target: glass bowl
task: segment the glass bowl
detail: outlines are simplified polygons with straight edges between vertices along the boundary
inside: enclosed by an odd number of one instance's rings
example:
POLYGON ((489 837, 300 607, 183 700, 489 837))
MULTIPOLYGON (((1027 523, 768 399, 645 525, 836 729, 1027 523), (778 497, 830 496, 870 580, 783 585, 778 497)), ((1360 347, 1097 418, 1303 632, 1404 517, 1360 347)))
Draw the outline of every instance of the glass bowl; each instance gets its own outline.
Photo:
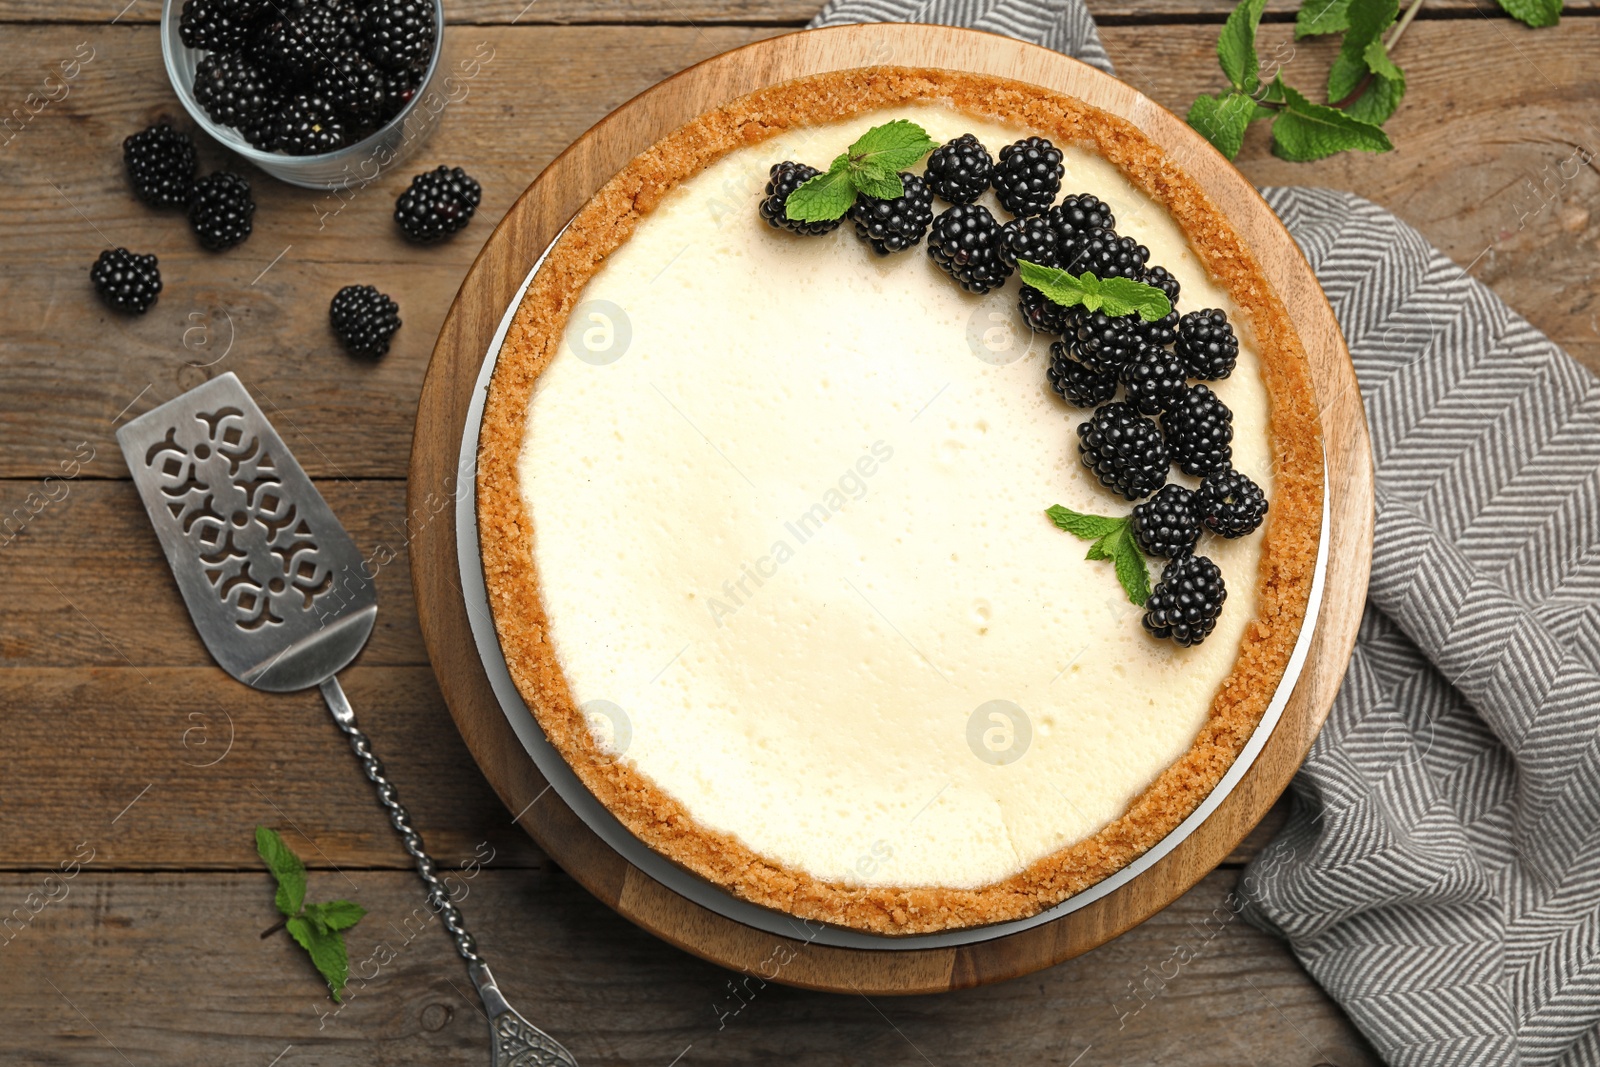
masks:
POLYGON ((299 186, 320 189, 344 189, 366 184, 413 154, 433 132, 446 101, 433 88, 440 73, 444 25, 442 0, 434 0, 436 34, 425 75, 411 99, 386 125, 360 141, 328 153, 300 156, 265 151, 250 144, 236 129, 214 122, 195 98, 193 91, 196 68, 204 52, 186 47, 179 35, 179 18, 183 0, 164 0, 162 19, 162 52, 168 76, 185 110, 207 135, 277 179, 299 186))

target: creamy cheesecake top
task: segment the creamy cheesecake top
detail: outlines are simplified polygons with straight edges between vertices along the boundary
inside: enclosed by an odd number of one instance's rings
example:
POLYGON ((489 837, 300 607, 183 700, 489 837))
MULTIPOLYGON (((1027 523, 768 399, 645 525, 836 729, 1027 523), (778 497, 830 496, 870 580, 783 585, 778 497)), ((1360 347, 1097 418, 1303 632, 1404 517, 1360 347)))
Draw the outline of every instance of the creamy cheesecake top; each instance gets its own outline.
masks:
MULTIPOLYGON (((1059 401, 1045 381, 1049 338, 1029 335, 1016 312, 1016 281, 981 297, 964 293, 918 249, 880 259, 845 226, 817 239, 770 229, 752 209, 772 163, 789 158, 825 164, 872 125, 908 117, 940 142, 971 131, 992 151, 1034 131, 977 119, 941 104, 905 105, 787 132, 730 153, 670 191, 610 255, 580 294, 563 343, 534 385, 517 466, 549 641, 573 699, 609 756, 632 765, 700 824, 787 868, 842 885, 974 888, 993 883, 1106 826, 1194 743, 1256 613, 1262 538, 1207 541, 1229 587, 1216 632, 1194 649, 1150 639, 1111 571, 1044 516, 1052 503, 1097 514, 1126 515, 1128 503, 1098 486, 1078 462, 1074 426, 1087 415, 1059 401)), ((1233 464, 1274 498, 1268 396, 1250 323, 1209 276, 1174 218, 1096 153, 1066 144, 1063 193, 1092 192, 1182 285, 1178 310, 1225 309, 1242 340, 1234 374, 1210 385, 1234 413, 1233 464)))

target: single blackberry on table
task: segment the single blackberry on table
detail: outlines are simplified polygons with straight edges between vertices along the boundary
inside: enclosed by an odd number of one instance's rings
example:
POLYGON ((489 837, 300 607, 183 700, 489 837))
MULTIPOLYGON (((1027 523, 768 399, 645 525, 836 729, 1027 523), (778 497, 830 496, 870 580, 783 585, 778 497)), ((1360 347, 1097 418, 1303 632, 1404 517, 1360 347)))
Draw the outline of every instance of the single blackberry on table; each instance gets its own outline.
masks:
POLYGON ((1109 206, 1090 193, 1068 195, 1046 214, 1051 225, 1064 240, 1075 235, 1086 235, 1095 230, 1113 231, 1115 224, 1115 218, 1109 206))
POLYGON ((314 155, 333 151, 346 143, 346 132, 344 123, 331 101, 317 94, 302 94, 296 96, 283 107, 273 128, 272 142, 275 149, 294 156, 314 155))
POLYGON ((903 251, 921 241, 933 218, 933 193, 924 179, 910 172, 899 172, 904 191, 899 198, 883 199, 861 195, 849 211, 859 237, 870 244, 877 254, 882 255, 903 251))
POLYGON ((454 234, 467 225, 481 200, 481 186, 459 167, 449 168, 442 165, 432 171, 417 175, 407 190, 397 199, 394 217, 407 237, 419 243, 432 243, 454 234))
POLYGON ((379 65, 394 70, 423 65, 431 53, 436 33, 433 4, 425 0, 372 0, 362 15, 360 32, 362 52, 379 65))
POLYGON ((342 344, 351 354, 368 358, 382 357, 389 350, 391 338, 401 325, 397 303, 371 285, 350 285, 339 290, 331 301, 329 311, 330 325, 342 344))
POLYGON ((1166 349, 1146 344, 1141 346, 1132 359, 1122 367, 1119 377, 1125 388, 1126 399, 1144 415, 1156 415, 1170 407, 1187 392, 1183 362, 1166 349))
POLYGON ((197 65, 193 89, 196 100, 215 122, 238 130, 259 147, 268 139, 264 131, 280 106, 280 96, 275 79, 244 54, 209 53, 197 65), (250 131, 256 131, 260 139, 250 136, 250 131))
POLYGON ((1175 558, 1189 554, 1200 536, 1201 528, 1193 507, 1191 491, 1181 485, 1167 484, 1147 500, 1136 505, 1132 509, 1130 529, 1136 543, 1145 554, 1155 557, 1175 558))
POLYGON ((1063 336, 1077 329, 1076 308, 1060 305, 1046 297, 1043 292, 1035 287, 1025 284, 1020 287, 1018 307, 1023 319, 1034 332, 1063 336))
POLYGON ((1046 220, 1041 216, 1017 217, 1003 224, 1001 234, 1001 250, 1004 257, 1013 264, 1018 260, 1026 260, 1042 266, 1057 266, 1059 250, 1059 238, 1046 220))
POLYGON ((1088 270, 1098 278, 1123 277, 1141 279, 1150 251, 1130 237, 1119 236, 1112 231, 1101 229, 1068 237, 1063 243, 1062 251, 1063 267, 1076 275, 1088 270))
POLYGON ((187 47, 217 52, 230 52, 239 49, 256 33, 264 17, 270 10, 265 0, 185 0, 179 17, 179 33, 182 41, 187 47))
POLYGON ((1231 468, 1218 468, 1207 474, 1194 494, 1194 505, 1200 522, 1214 533, 1229 539, 1245 536, 1259 528, 1268 510, 1268 502, 1262 489, 1251 478, 1231 468))
POLYGON ((1138 315, 1109 317, 1102 311, 1076 315, 1076 329, 1071 339, 1073 354, 1083 363, 1099 373, 1116 376, 1137 355, 1142 344, 1134 331, 1138 315))
POLYGON ((1115 394, 1117 383, 1115 376, 1095 371, 1071 357, 1069 347, 1061 341, 1051 345, 1051 356, 1047 377, 1052 389, 1066 401, 1080 408, 1089 408, 1109 401, 1115 394))
POLYGON ((1213 632, 1227 595, 1220 570, 1214 562, 1205 556, 1186 555, 1173 560, 1164 567, 1161 578, 1146 601, 1142 622, 1147 631, 1157 638, 1169 638, 1187 648, 1201 643, 1213 632))
POLYGON ((113 310, 133 314, 143 314, 154 303, 162 289, 157 257, 153 254, 143 255, 135 254, 123 247, 102 252, 90 269, 91 281, 101 299, 113 310))
POLYGON ((999 154, 999 163, 991 180, 1002 207, 1015 216, 1041 215, 1052 205, 1059 190, 1064 169, 1062 153, 1049 140, 1039 137, 1028 137, 1002 148, 999 154))
POLYGON ((294 85, 306 86, 339 53, 344 35, 344 24, 337 14, 325 6, 314 5, 298 10, 292 10, 271 22, 264 31, 259 43, 259 55, 272 68, 294 85))
POLYGON ((315 84, 315 94, 330 102, 338 111, 358 125, 375 125, 385 110, 388 83, 385 73, 357 52, 349 50, 340 53, 318 74, 315 84))
POLYGON ((221 251, 241 243, 251 235, 255 208, 248 181, 233 172, 220 171, 199 180, 188 208, 188 218, 191 228, 203 247, 212 251, 221 251))
POLYGON ((1172 459, 1186 473, 1200 477, 1231 464, 1232 412, 1208 387, 1202 384, 1188 388, 1170 404, 1161 417, 1161 427, 1165 435, 1172 459))
POLYGON ((1136 408, 1125 402, 1112 402, 1097 408, 1089 419, 1078 426, 1080 456, 1083 464, 1091 470, 1102 485, 1131 501, 1149 495, 1166 483, 1170 466, 1167 448, 1155 422, 1139 414, 1136 408))
POLYGON ((928 251, 938 266, 947 272, 967 291, 981 294, 1004 283, 1014 268, 1005 260, 1001 242, 1001 227, 987 207, 977 204, 952 206, 935 218, 928 237, 928 251))
POLYGON ((193 143, 188 134, 174 129, 169 124, 160 124, 131 135, 123 141, 123 155, 126 171, 136 194, 142 201, 156 207, 183 207, 192 195, 197 168, 197 159, 193 143))
POLYGON ((1216 309, 1203 309, 1185 314, 1179 321, 1175 351, 1184 360, 1189 376, 1196 379, 1211 380, 1227 378, 1233 372, 1240 346, 1232 327, 1223 311, 1216 309))
POLYGON ((775 228, 785 229, 804 236, 821 236, 834 230, 842 223, 843 218, 810 222, 788 218, 786 212, 787 199, 802 184, 821 173, 815 167, 792 161, 784 161, 771 166, 764 196, 758 207, 759 215, 775 228))
POLYGON ((924 178, 934 193, 951 204, 969 204, 988 189, 994 170, 994 162, 988 151, 972 133, 966 133, 934 150, 927 160, 924 178))

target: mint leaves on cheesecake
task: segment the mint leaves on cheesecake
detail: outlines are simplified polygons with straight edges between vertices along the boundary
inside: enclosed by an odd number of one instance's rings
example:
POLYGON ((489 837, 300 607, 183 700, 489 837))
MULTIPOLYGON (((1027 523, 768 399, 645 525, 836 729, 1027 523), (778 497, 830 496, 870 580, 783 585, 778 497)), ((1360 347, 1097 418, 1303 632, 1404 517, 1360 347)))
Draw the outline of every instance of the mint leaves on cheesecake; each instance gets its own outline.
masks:
POLYGON ((1082 539, 1092 541, 1085 558, 1089 560, 1109 560, 1113 562, 1117 577, 1130 601, 1137 606, 1144 606, 1150 595, 1149 573, 1143 554, 1133 536, 1131 517, 1115 518, 1080 513, 1060 505, 1047 508, 1046 514, 1057 527, 1082 539))
POLYGON ((805 181, 786 199, 785 212, 789 219, 801 222, 823 222, 841 219, 862 195, 882 200, 892 200, 903 196, 905 186, 898 172, 918 162, 938 145, 919 124, 902 119, 872 127, 833 161, 828 170, 805 181))
POLYGON ((1103 311, 1107 316, 1119 317, 1137 313, 1144 322, 1156 322, 1171 313, 1172 305, 1166 293, 1155 286, 1123 277, 1100 278, 1087 270, 1076 277, 1064 269, 1042 265, 1025 260, 1017 260, 1022 282, 1037 289, 1053 303, 1063 306, 1082 306, 1090 312, 1103 311))

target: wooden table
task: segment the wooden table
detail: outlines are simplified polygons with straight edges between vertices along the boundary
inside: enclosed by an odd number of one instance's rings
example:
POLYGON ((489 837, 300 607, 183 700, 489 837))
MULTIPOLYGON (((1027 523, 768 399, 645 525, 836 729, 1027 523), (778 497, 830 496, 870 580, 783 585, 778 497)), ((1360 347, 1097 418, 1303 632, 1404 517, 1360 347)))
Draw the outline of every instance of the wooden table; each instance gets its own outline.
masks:
MULTIPOLYGON (((404 478, 418 388, 440 319, 491 223, 556 151, 618 103, 692 61, 804 24, 817 0, 484 0, 453 3, 446 56, 491 55, 415 165, 344 202, 256 177, 256 233, 226 255, 201 252, 179 217, 150 212, 131 197, 120 169, 121 138, 178 109, 159 60, 155 0, 0 0, 0 112, 13 117, 0 136, 0 316, 0 695, 5 753, 0 794, 0 1061, 75 1064, 484 1064, 488 1043, 466 980, 402 864, 392 833, 314 693, 267 697, 242 688, 216 669, 193 633, 112 439, 116 424, 226 368, 239 372, 360 544, 397 554, 381 572, 379 627, 344 682, 435 852, 449 864, 492 856, 470 879, 464 906, 512 999, 589 1064, 907 1063, 1356 1065, 1374 1061, 1360 1035, 1278 942, 1232 918, 1223 898, 1282 813, 1178 904, 1102 950, 1015 982, 941 997, 867 1001, 769 986, 736 1000, 727 974, 652 939, 595 902, 535 848, 489 791, 456 734, 432 680, 411 597, 405 544, 429 512, 406 513, 404 478), (256 935, 274 920, 270 882, 252 852, 255 823, 278 827, 311 864, 311 898, 353 897, 372 911, 349 939, 357 966, 384 945, 394 957, 336 1007, 291 942, 256 935), (484 184, 483 218, 447 246, 422 251, 401 242, 388 215, 409 174, 440 162, 465 164, 484 184), (406 325, 382 363, 357 363, 335 348, 324 321, 331 292, 347 282, 375 283, 398 299, 406 325), (160 254, 166 289, 152 313, 130 322, 94 301, 86 269, 107 243, 160 254)), ((1468 0, 1432 0, 1400 50, 1412 94, 1390 127, 1399 151, 1295 166, 1271 158, 1261 130, 1248 140, 1241 165, 1257 183, 1314 183, 1355 190, 1397 211, 1591 368, 1600 369, 1597 94, 1600 2, 1584 0, 1559 29, 1530 32, 1468 0)), ((1220 82, 1211 50, 1226 0, 1100 0, 1093 5, 1122 76, 1174 109, 1220 82)), ((1263 51, 1281 43, 1291 82, 1317 86, 1331 57, 1326 45, 1291 42, 1287 5, 1274 0, 1263 51)), ((226 162, 207 144, 206 168, 226 162)))

